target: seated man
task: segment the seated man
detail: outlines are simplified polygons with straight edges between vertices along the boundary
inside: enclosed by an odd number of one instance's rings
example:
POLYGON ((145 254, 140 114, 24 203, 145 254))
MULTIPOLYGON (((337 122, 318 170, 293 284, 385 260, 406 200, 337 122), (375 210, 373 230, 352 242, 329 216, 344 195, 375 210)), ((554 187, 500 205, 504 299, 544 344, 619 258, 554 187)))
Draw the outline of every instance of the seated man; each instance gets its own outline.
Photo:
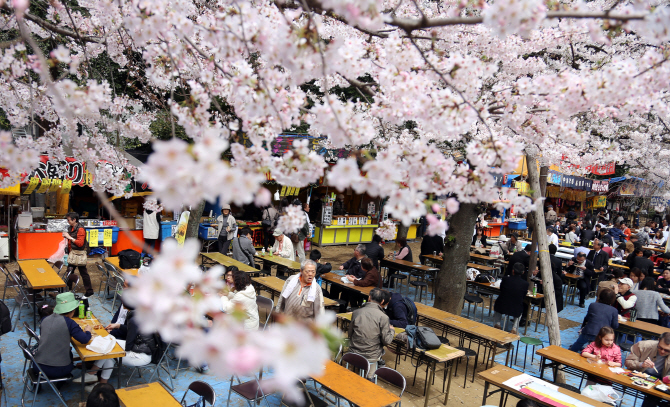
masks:
MULTIPOLYGON (((284 235, 278 228, 273 233, 275 240, 275 242, 272 248, 273 255, 295 261, 295 251, 291 239, 284 235)), ((285 266, 277 266, 277 271, 276 276, 281 277, 285 275, 288 270, 285 266)), ((268 262, 264 262, 264 268, 268 274, 271 274, 271 264, 268 262)))
POLYGON ((637 301, 637 297, 631 290, 634 284, 630 278, 623 278, 618 280, 618 286, 616 290, 616 301, 615 305, 620 315, 626 318, 630 318, 630 311, 635 305, 637 301))
MULTIPOLYGON (((670 332, 664 332, 660 337, 658 341, 654 340, 648 340, 637 342, 631 347, 631 351, 625 361, 625 367, 629 369, 645 373, 658 378, 662 378, 670 374, 670 360, 667 355, 670 355, 670 332)), ((655 407, 661 405, 661 399, 650 395, 646 395, 641 407, 655 407)))
POLYGON ((378 288, 374 288, 370 293, 369 300, 363 307, 358 309, 353 312, 351 321, 349 325, 348 334, 350 342, 349 351, 360 354, 370 362, 370 369, 367 376, 371 379, 377 369, 377 363, 382 355, 384 346, 390 345, 393 340, 395 333, 390 324, 389 318, 384 312, 383 307, 387 304, 389 294, 378 288))
POLYGON ((565 274, 567 273, 576 275, 580 277, 577 282, 576 286, 579 291, 579 307, 584 308, 585 306, 585 300, 590 288, 589 281, 595 275, 593 263, 586 258, 586 254, 584 252, 580 252, 567 263, 565 274))
POLYGON ((519 322, 523 313, 523 307, 529 284, 526 280, 520 276, 526 272, 523 263, 516 263, 512 270, 512 275, 503 277, 500 286, 500 293, 494 305, 494 327, 501 330, 501 320, 504 314, 514 318, 513 326, 511 330, 511 334, 516 334, 518 330, 519 322))
POLYGON ((386 315, 389 317, 390 323, 393 327, 404 328, 408 325, 415 325, 417 312, 416 306, 413 301, 411 301, 412 310, 408 309, 408 303, 404 300, 402 295, 394 292, 395 293, 390 293, 390 299, 385 309, 386 315))
POLYGON ((233 254, 233 258, 238 261, 255 268, 254 256, 257 254, 252 241, 252 233, 250 228, 246 227, 240 231, 240 236, 232 239, 233 254))
POLYGON ((523 245, 518 239, 518 235, 515 233, 511 233, 509 240, 502 239, 502 235, 500 240, 503 241, 499 245, 502 251, 503 255, 513 254, 514 253, 523 251, 523 245))
MULTIPOLYGON (((360 262, 365 256, 366 246, 362 244, 358 244, 354 250, 354 257, 342 264, 339 268, 340 270, 344 270, 346 275, 351 275, 359 279, 365 277, 365 272, 362 270, 360 262)), ((342 290, 338 285, 332 283, 330 291, 331 298, 338 299, 342 290)))

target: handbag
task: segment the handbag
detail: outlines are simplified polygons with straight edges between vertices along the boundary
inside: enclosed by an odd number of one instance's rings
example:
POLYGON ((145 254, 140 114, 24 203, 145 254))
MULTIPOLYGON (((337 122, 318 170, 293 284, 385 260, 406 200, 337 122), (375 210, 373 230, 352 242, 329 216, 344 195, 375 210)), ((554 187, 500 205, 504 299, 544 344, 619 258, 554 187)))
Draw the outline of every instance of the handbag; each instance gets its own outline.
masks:
POLYGON ((68 255, 68 264, 74 266, 85 266, 87 263, 87 256, 85 251, 83 250, 76 250, 72 249, 68 255))
POLYGON ((272 221, 273 220, 269 219, 269 211, 266 209, 267 218, 263 219, 262 218, 261 225, 265 228, 270 228, 272 225, 272 221))

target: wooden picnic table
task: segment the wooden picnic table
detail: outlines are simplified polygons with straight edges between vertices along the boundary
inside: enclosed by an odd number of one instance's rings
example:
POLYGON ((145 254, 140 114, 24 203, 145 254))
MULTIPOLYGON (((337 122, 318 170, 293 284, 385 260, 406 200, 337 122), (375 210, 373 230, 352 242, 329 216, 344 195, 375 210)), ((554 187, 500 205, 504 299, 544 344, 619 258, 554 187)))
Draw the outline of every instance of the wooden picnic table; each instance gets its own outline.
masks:
POLYGON ((670 395, 659 391, 655 389, 648 389, 632 384, 632 378, 623 374, 616 374, 610 371, 609 367, 605 364, 588 363, 586 358, 577 353, 555 345, 540 349, 536 353, 541 356, 540 375, 541 380, 544 375, 544 371, 546 367, 552 367, 555 379, 559 365, 564 365, 582 372, 593 375, 622 386, 631 388, 652 396, 658 397, 665 400, 670 400, 670 395), (555 362, 556 363, 546 363, 545 359, 555 362))
POLYGON ((171 393, 166 390, 161 384, 157 382, 139 385, 116 390, 116 393, 119 398, 120 404, 125 407, 142 407, 154 405, 169 407, 180 407, 181 405, 174 397, 171 393))
MULTIPOLYGON (((285 281, 279 278, 272 276, 265 277, 253 277, 252 282, 256 283, 259 287, 259 292, 261 287, 272 295, 272 300, 274 301, 275 294, 277 297, 281 294, 285 281)), ((335 301, 331 299, 324 297, 324 307, 328 308, 329 307, 338 306, 339 304, 335 301)))
MULTIPOLYGON (((497 366, 488 370, 478 373, 478 376, 485 381, 483 400, 482 405, 486 405, 487 398, 495 392, 488 393, 489 386, 493 385, 501 389, 501 400, 500 405, 503 404, 503 397, 505 397, 505 392, 511 393, 516 397, 523 399, 528 398, 543 406, 552 406, 555 404, 550 404, 544 401, 503 384, 506 381, 522 374, 522 372, 516 370, 505 366, 497 366)), ((611 407, 611 405, 599 402, 575 392, 559 387, 558 392, 595 407, 611 407)))
MULTIPOLYGON (((444 327, 443 331, 455 333, 460 339, 460 346, 463 346, 465 338, 467 337, 491 350, 491 363, 493 363, 496 355, 496 350, 499 345, 505 348, 509 351, 511 348, 511 344, 519 340, 519 336, 460 316, 455 315, 439 309, 415 302, 417 310, 418 319, 426 325, 444 327)), ((489 362, 487 359, 486 363, 487 367, 489 362)), ((511 356, 508 351, 507 357, 511 356)))
POLYGON ((625 334, 632 334, 634 335, 639 334, 645 339, 657 339, 664 333, 669 331, 668 328, 661 327, 660 325, 652 324, 647 322, 635 320, 637 321, 633 322, 629 320, 623 321, 619 318, 619 326, 615 331, 625 334))
MULTIPOLYGON (((474 263, 468 263, 467 266, 469 268, 474 268, 480 271, 491 272, 495 270, 497 268, 493 267, 474 263)), ((435 264, 439 264, 441 265, 443 261, 443 258, 439 256, 429 255, 422 256, 435 264)))
POLYGON ((380 261, 380 268, 385 267, 389 269, 392 269, 406 272, 410 274, 418 274, 423 280, 427 274, 434 273, 440 270, 439 269, 420 264, 421 263, 415 263, 403 260, 389 258, 385 258, 380 261))
POLYGON ((610 259, 608 263, 609 267, 611 267, 616 268, 624 270, 629 270, 629 267, 628 267, 624 265, 614 263, 611 259, 610 259))
POLYGON ((203 252, 201 255, 201 262, 203 265, 214 264, 219 264, 225 267, 229 267, 233 266, 237 267, 241 271, 254 275, 259 274, 260 270, 257 269, 218 252, 207 253, 203 252))
POLYGON ((347 400, 353 405, 360 407, 384 407, 400 402, 400 397, 338 364, 328 360, 321 375, 312 375, 311 378, 338 396, 347 400))
MULTIPOLYGON (((82 362, 82 375, 86 374, 86 362, 108 359, 117 359, 117 365, 115 369, 119 370, 121 366, 121 358, 127 355, 124 350, 117 342, 111 352, 107 354, 100 354, 87 349, 86 347, 94 338, 93 334, 90 342, 86 344, 81 344, 73 338, 71 338, 71 343, 82 362)), ((97 318, 93 314, 91 319, 79 319, 76 315, 72 318, 82 329, 86 326, 90 326, 92 328, 91 332, 99 336, 105 337, 109 335, 107 331, 97 318), (96 325, 103 328, 93 329, 96 325)), ((81 398, 84 399, 84 388, 86 384, 82 380, 81 387, 81 398)), ((121 383, 120 374, 118 374, 118 381, 117 385, 120 389, 121 383)))
MULTIPOLYGON (((66 284, 47 261, 43 259, 38 259, 36 260, 28 260, 18 261, 19 268, 21 272, 25 277, 30 287, 35 291, 43 291, 52 288, 61 288, 66 287, 66 284)), ((33 292, 33 310, 34 328, 36 331, 36 319, 37 315, 36 296, 36 292, 33 292)))
POLYGON ((488 263, 494 262, 498 258, 494 257, 488 256, 470 252, 470 260, 473 261, 482 261, 488 263))
POLYGON ((337 284, 342 287, 346 289, 357 291, 364 295, 369 296, 370 292, 376 287, 371 286, 369 287, 363 287, 357 286, 353 284, 346 284, 341 281, 341 276, 332 272, 321 275, 322 280, 330 284, 337 284))
POLYGON ((288 268, 290 270, 296 271, 300 271, 301 266, 299 262, 281 257, 276 255, 272 255, 271 257, 269 253, 256 252, 255 258, 263 261, 265 266, 265 261, 271 265, 283 266, 288 268))
MULTIPOLYGON (((466 284, 471 286, 480 288, 490 292, 496 295, 500 295, 500 287, 493 286, 493 283, 487 283, 472 281, 467 280, 466 284)), ((525 317, 526 320, 528 320, 528 315, 530 311, 530 302, 536 302, 540 305, 545 295, 539 293, 534 295, 529 292, 524 300, 528 305, 525 317)), ((536 322, 536 332, 537 330, 537 326, 541 320, 541 311, 540 309, 536 322)), ((524 336, 527 332, 527 328, 529 324, 527 323, 524 329, 524 336)))
POLYGON ((665 253, 665 248, 652 246, 646 246, 642 248, 648 250, 653 251, 659 253, 665 253))

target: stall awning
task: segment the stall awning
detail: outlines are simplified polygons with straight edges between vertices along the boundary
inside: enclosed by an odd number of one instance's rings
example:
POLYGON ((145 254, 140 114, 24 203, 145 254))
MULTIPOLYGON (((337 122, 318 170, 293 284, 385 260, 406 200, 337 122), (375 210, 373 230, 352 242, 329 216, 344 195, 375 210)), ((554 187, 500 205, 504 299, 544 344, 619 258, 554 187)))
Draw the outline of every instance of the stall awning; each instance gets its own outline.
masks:
POLYGON ((0 195, 20 196, 20 184, 16 184, 16 185, 5 188, 0 188, 0 195))

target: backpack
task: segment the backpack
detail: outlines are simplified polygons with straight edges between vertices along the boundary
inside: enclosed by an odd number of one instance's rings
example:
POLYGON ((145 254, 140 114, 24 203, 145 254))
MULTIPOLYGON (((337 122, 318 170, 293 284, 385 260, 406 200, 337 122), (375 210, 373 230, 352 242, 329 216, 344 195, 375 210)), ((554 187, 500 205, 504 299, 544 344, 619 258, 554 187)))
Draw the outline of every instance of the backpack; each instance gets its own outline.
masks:
POLYGON ((418 348, 428 350, 436 349, 440 347, 441 343, 439 339, 435 334, 432 328, 422 326, 420 327, 413 325, 408 325, 405 329, 407 344, 407 351, 418 348))
POLYGON ((402 297, 402 300, 404 304, 407 309, 407 321, 408 325, 416 325, 417 321, 417 312, 416 307, 412 300, 406 297, 402 297))
POLYGON ((482 272, 476 276, 474 281, 478 283, 493 283, 495 280, 495 278, 487 272, 482 272))
POLYGON ((153 334, 154 342, 156 347, 152 348, 151 359, 151 363, 158 365, 162 356, 165 352, 167 347, 167 343, 163 342, 159 334, 153 334))
POLYGON ((11 314, 8 308, 3 301, 0 301, 0 335, 3 335, 12 330, 12 325, 11 314))
POLYGON ((141 254, 135 250, 131 249, 121 250, 118 254, 119 260, 119 267, 123 269, 130 269, 139 268, 141 264, 141 254))

